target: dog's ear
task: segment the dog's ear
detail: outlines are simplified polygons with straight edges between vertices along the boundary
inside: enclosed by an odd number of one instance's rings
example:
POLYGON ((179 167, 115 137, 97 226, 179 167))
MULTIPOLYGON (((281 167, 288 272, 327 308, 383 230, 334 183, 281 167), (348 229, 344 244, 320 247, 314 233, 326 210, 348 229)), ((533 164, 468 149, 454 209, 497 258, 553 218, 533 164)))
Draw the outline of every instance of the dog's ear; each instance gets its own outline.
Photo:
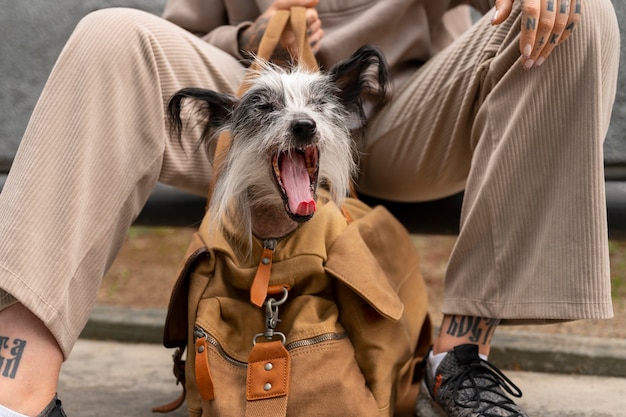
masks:
POLYGON ((354 112, 362 116, 363 111, 362 106, 363 100, 367 100, 376 106, 384 103, 387 92, 389 72, 386 60, 382 52, 377 47, 366 45, 360 48, 349 58, 334 65, 329 71, 329 77, 338 87, 339 99, 349 111, 354 112))
POLYGON ((196 88, 185 88, 174 94, 170 100, 168 106, 168 116, 173 134, 177 135, 180 144, 183 124, 181 113, 184 101, 192 99, 194 107, 194 113, 198 115, 204 125, 201 141, 206 142, 213 136, 215 132, 224 126, 230 119, 233 111, 239 100, 234 96, 216 92, 211 90, 196 88))

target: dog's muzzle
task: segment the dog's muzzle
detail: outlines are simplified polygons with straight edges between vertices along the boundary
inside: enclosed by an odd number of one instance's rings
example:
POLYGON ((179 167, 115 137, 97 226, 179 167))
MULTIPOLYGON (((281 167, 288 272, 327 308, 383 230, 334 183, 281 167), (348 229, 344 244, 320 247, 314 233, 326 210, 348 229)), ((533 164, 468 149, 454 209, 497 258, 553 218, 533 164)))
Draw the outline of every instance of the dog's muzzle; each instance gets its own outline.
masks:
MULTIPOLYGON (((273 171, 285 202, 285 207, 289 215, 297 221, 306 221, 316 212, 315 194, 319 164, 319 151, 316 145, 309 145, 290 149, 276 154, 273 159, 273 171)), ((311 135, 311 129, 315 129, 315 125, 299 126, 309 132, 301 135, 311 135)))

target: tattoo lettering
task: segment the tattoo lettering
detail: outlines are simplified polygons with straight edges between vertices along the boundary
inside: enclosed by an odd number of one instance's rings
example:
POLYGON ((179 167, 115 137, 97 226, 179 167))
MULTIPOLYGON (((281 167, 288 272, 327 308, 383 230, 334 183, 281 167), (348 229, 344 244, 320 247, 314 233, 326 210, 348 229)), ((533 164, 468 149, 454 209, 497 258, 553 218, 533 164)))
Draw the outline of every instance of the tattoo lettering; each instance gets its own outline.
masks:
POLYGON ((528 18, 526 22, 526 29, 528 30, 532 30, 536 29, 537 18, 528 18))
POLYGON ((556 44, 558 40, 560 35, 558 34, 552 34, 550 38, 550 44, 556 44))
POLYGON ((15 379, 24 350, 26 345, 26 341, 21 339, 14 339, 11 347, 9 338, 5 336, 0 336, 0 375, 13 379, 15 379))
POLYGON ((547 9, 548 11, 553 12, 555 10, 554 5, 554 0, 549 0, 547 4, 547 9))
POLYGON ((486 319, 473 317, 459 316, 452 316, 449 327, 446 331, 448 335, 460 338, 468 337, 469 340, 474 343, 487 344, 489 343, 492 335, 499 322, 497 319, 486 319))
POLYGON ((568 13, 569 5, 569 1, 567 0, 562 0, 560 6, 560 12, 561 14, 565 14, 568 13))
POLYGON ((474 339, 480 336, 480 329, 477 329, 478 324, 480 323, 480 319, 472 317, 468 317, 462 316, 463 317, 453 316, 451 320, 450 325, 447 331, 448 335, 459 337, 466 337, 471 331, 474 339))
POLYGON ((575 26, 574 22, 572 22, 568 24, 565 29, 567 31, 573 31, 573 30, 575 26))
POLYGON ((575 12, 576 14, 580 14, 582 13, 581 8, 582 8, 581 1, 582 0, 576 0, 575 12))
POLYGON ((484 319, 486 329, 483 341, 482 343, 485 344, 490 343, 491 337, 492 337, 495 330, 500 321, 499 319, 484 319))

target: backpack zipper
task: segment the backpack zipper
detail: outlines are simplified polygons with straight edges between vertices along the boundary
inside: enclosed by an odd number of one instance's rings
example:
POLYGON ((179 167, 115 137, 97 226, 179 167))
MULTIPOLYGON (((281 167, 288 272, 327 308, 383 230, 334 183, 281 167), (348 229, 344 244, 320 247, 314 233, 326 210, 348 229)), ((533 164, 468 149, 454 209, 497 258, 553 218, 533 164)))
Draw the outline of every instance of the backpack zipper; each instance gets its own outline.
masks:
POLYGON ((213 345, 221 356, 228 362, 234 366, 246 368, 247 367, 247 363, 238 360, 234 358, 227 354, 218 341, 212 336, 208 334, 205 330, 198 326, 194 326, 194 340, 201 338, 205 338, 207 343, 213 345))
MULTIPOLYGON (((321 343, 345 339, 349 336, 344 332, 340 333, 326 333, 307 339, 300 340, 289 343, 284 346, 289 351, 299 348, 315 345, 321 343)), ((214 346, 220 355, 228 362, 233 365, 244 368, 248 366, 247 362, 240 361, 228 355, 219 342, 219 341, 209 334, 199 326, 197 324, 194 328, 195 341, 199 338, 205 338, 208 343, 214 346)))
POLYGON ((302 347, 310 346, 321 343, 332 341, 341 340, 348 337, 344 331, 343 333, 330 333, 322 334, 318 336, 307 339, 300 340, 289 343, 284 346, 289 351, 302 347))

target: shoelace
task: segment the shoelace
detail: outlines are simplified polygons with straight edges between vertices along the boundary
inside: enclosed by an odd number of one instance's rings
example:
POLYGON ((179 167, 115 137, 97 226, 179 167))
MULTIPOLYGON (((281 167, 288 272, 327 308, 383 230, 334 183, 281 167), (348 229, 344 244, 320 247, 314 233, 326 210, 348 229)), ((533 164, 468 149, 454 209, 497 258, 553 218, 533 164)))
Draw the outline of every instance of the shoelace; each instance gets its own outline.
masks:
POLYGON ((522 397, 522 391, 496 367, 487 361, 481 359, 466 365, 461 365, 461 370, 449 379, 442 388, 440 398, 444 397, 446 392, 451 389, 457 392, 470 389, 474 391, 473 396, 466 403, 454 397, 455 404, 461 408, 471 409, 483 416, 488 417, 492 416, 497 417, 501 417, 503 414, 498 414, 488 413, 489 410, 498 409, 505 410, 511 413, 511 417, 520 416, 524 416, 514 408, 515 404, 512 400, 502 393, 501 387, 511 395, 517 398, 522 397), (490 398, 481 394, 490 393, 495 395, 495 399, 490 398), (478 379, 488 380, 490 384, 480 383, 478 379))

